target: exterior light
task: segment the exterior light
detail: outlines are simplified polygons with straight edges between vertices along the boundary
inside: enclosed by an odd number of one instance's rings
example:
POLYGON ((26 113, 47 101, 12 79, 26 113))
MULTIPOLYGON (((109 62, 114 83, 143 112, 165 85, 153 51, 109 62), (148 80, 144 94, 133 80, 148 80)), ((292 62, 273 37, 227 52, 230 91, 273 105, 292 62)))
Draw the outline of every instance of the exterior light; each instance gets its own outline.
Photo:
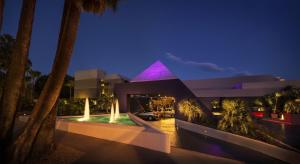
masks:
POLYGON ((284 116, 285 115, 281 114, 280 120, 284 120, 284 116))
POLYGON ((220 112, 212 112, 213 115, 218 116, 223 114, 220 112))

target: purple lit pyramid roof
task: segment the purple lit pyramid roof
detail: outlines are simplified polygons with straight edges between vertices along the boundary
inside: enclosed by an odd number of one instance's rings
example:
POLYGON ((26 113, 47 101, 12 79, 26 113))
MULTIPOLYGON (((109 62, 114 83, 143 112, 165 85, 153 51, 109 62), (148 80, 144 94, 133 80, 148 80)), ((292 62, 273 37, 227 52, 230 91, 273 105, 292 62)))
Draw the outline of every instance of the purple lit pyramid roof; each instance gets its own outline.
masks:
POLYGON ((171 79, 177 79, 177 77, 173 75, 167 67, 162 63, 158 60, 147 68, 142 72, 136 76, 136 77, 131 80, 131 82, 135 82, 150 81, 166 80, 171 79))

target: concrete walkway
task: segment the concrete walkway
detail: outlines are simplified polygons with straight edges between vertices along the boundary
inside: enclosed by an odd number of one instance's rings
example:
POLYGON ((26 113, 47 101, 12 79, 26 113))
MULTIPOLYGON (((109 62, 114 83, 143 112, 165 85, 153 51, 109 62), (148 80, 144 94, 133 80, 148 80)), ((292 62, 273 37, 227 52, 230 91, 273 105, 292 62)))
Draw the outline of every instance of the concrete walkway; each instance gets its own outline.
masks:
POLYGON ((42 159, 38 161, 30 161, 30 163, 132 163, 130 164, 139 163, 147 163, 151 164, 156 163, 190 163, 188 164, 197 163, 241 163, 237 161, 220 157, 209 155, 202 153, 186 150, 179 148, 171 147, 171 154, 167 154, 154 151, 135 146, 128 145, 94 138, 76 134, 57 131, 56 137, 57 143, 57 150, 46 159, 42 159))

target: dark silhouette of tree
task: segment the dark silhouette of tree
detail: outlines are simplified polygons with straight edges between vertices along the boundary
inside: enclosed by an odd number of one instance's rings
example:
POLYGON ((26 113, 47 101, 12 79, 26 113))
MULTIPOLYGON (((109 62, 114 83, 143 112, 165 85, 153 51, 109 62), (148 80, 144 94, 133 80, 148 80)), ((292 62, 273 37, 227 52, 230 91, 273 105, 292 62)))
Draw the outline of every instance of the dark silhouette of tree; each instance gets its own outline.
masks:
POLYGON ((117 0, 76 0, 78 1, 70 0, 65 0, 64 8, 60 32, 58 45, 54 62, 52 66, 51 72, 44 87, 38 100, 34 107, 33 112, 24 129, 16 139, 10 148, 11 152, 7 154, 9 162, 14 163, 23 163, 28 156, 42 124, 48 116, 52 109, 53 110, 61 89, 63 85, 64 79, 71 59, 73 47, 76 39, 77 30, 79 23, 80 17, 80 13, 83 11, 96 13, 100 14, 104 12, 106 8, 116 8, 117 0))

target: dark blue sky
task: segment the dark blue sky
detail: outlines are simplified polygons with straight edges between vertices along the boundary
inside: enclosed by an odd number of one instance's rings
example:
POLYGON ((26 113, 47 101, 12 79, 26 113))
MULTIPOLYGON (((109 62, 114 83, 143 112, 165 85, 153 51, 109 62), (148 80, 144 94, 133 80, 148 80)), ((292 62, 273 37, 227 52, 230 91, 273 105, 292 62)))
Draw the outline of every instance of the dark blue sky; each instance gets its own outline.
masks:
MULTIPOLYGON (((289 79, 300 79, 300 0, 187 0, 121 0, 118 9, 115 13, 109 11, 102 16, 84 13, 82 14, 74 52, 68 74, 73 74, 75 70, 95 68, 101 68, 110 73, 119 73, 129 77, 133 77, 156 60, 160 60, 167 65, 174 74, 183 79, 201 79, 215 77, 233 76, 239 74, 272 74, 289 79)), ((63 0, 37 0, 37 5, 30 51, 29 56, 33 63, 33 68, 46 73, 50 71, 56 48, 63 6, 63 0)), ((4 23, 4 32, 14 35, 16 34, 21 5, 21 0, 6 0, 4 23)))

